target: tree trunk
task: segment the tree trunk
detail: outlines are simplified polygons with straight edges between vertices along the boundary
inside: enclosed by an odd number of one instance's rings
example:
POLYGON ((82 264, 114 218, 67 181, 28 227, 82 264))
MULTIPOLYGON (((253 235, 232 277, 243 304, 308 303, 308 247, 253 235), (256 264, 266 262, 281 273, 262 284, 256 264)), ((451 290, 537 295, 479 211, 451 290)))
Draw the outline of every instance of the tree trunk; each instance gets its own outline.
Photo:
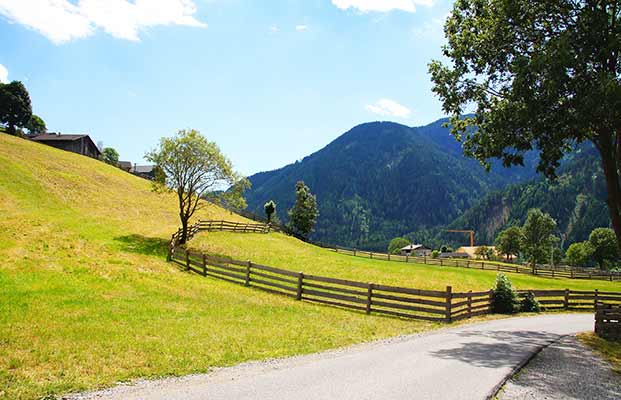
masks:
POLYGON ((619 160, 615 160, 614 151, 611 147, 603 146, 599 148, 602 159, 602 162, 607 188, 608 195, 607 200, 611 221, 617 240, 618 248, 621 254, 621 194, 617 164, 619 160))
POLYGON ((179 241, 179 244, 185 244, 187 240, 188 230, 188 219, 181 215, 182 230, 181 237, 179 241))

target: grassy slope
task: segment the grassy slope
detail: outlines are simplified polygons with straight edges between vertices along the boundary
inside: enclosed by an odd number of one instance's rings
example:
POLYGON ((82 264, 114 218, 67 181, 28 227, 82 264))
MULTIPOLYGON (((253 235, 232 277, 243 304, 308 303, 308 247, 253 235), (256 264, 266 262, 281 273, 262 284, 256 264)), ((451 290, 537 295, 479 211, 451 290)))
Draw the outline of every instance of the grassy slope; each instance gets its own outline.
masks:
POLYGON ((578 334, 578 338, 584 343, 592 348, 606 359, 611 364, 612 368, 616 373, 621 374, 621 341, 615 341, 602 338, 592 332, 587 333, 578 334))
MULTIPOLYGON (((193 247, 218 254, 229 255, 241 260, 251 260, 258 263, 302 272, 362 281, 425 289, 443 289, 450 284, 454 291, 485 290, 493 286, 496 275, 495 271, 470 270, 462 268, 431 266, 374 260, 335 253, 331 251, 308 245, 293 238, 278 234, 239 234, 224 232, 214 232, 198 234, 191 243, 193 247)), ((614 290, 621 291, 621 282, 616 282, 544 278, 521 274, 508 273, 508 275, 518 289, 549 289, 560 288, 614 290)))
MULTIPOLYGON (((366 340, 425 329, 431 325, 390 318, 364 317, 359 314, 295 301, 227 283, 181 272, 164 262, 166 241, 178 225, 175 199, 151 193, 149 183, 97 161, 6 135, 0 135, 0 345, 0 398, 31 399, 47 394, 92 388, 136 377, 191 373, 248 360, 311 352, 366 340)), ((214 207, 203 210, 202 218, 240 218, 214 207)))

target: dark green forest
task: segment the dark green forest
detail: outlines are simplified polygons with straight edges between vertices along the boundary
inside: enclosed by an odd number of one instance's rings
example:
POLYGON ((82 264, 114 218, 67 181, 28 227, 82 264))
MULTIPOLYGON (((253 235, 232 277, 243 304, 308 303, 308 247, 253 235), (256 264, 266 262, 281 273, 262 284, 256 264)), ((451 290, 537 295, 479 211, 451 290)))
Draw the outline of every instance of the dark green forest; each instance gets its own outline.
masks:
POLYGON ((373 250, 384 250, 392 237, 405 235, 411 239, 435 247, 445 244, 455 246, 467 244, 465 235, 443 233, 445 227, 476 229, 478 242, 490 244, 498 231, 509 224, 522 222, 529 208, 537 206, 557 218, 566 241, 584 240, 593 227, 609 225, 604 202, 604 187, 595 152, 588 146, 564 162, 556 182, 547 181, 536 174, 537 155, 533 152, 527 154, 524 167, 505 168, 495 161, 489 173, 477 162, 464 156, 460 145, 443 125, 446 120, 440 120, 426 126, 413 128, 390 122, 374 122, 356 126, 322 149, 295 163, 273 171, 259 173, 249 177, 253 187, 247 192, 248 210, 262 216, 265 202, 272 199, 277 202, 277 213, 280 221, 287 222, 287 210, 293 205, 295 183, 302 179, 317 197, 320 213, 315 232, 310 236, 313 240, 373 250))

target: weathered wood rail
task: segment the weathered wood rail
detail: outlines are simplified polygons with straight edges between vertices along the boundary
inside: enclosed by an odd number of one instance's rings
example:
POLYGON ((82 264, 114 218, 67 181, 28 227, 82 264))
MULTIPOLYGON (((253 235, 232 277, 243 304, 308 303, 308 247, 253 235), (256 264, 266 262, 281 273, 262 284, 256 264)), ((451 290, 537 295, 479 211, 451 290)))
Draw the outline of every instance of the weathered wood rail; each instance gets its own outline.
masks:
MULTIPOLYGON (((426 290, 347 280, 292 271, 259 264, 249 261, 241 261, 226 257, 189 251, 181 247, 174 247, 170 258, 187 270, 203 275, 227 281, 302 300, 357 310, 368 314, 374 313, 435 322, 450 322, 491 313, 493 291, 465 292, 453 292, 451 286, 447 286, 445 290, 426 290)), ((621 305, 621 292, 576 291, 566 290, 540 290, 520 291, 520 296, 532 291, 545 310, 593 310, 601 300, 621 305)))
POLYGON ((595 317, 595 333, 604 338, 617 340, 621 339, 621 304, 598 304, 596 308, 595 317))
POLYGON ((454 267, 512 273, 519 273, 552 278, 585 279, 613 281, 617 281, 621 280, 621 272, 616 272, 604 271, 591 268, 579 268, 563 266, 556 267, 542 266, 536 266, 535 269, 529 266, 518 264, 506 264, 487 261, 464 259, 448 259, 425 257, 394 255, 346 248, 338 246, 332 246, 331 249, 338 253, 353 256, 388 261, 411 263, 415 263, 448 267, 454 267))

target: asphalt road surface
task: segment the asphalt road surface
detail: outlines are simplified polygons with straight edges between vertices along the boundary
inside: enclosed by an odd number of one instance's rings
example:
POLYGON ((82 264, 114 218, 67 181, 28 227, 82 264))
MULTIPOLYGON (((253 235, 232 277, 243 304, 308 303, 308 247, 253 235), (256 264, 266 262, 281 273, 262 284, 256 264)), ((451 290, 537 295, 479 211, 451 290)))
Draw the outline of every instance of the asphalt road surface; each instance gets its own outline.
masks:
POLYGON ((248 363, 233 367, 220 369, 208 374, 149 381, 142 381, 97 392, 68 396, 69 399, 144 400, 239 400, 250 399, 275 400, 336 399, 340 400, 383 399, 487 399, 513 370, 540 349, 566 335, 593 329, 593 316, 589 314, 557 314, 497 320, 445 329, 421 335, 416 335, 355 346, 340 350, 270 361, 248 363))

